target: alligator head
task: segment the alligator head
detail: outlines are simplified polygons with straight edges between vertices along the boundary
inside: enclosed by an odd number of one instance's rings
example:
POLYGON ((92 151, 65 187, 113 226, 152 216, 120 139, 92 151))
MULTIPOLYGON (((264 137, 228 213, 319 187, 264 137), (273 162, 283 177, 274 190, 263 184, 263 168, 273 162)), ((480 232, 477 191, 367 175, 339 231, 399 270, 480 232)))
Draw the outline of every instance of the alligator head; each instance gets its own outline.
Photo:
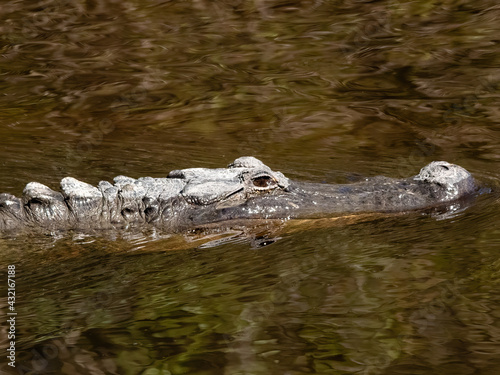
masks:
MULTIPOLYGON (((191 218, 193 223, 199 224, 229 220, 252 219, 272 219, 317 218, 356 213, 385 212, 401 212, 441 206, 472 195, 479 189, 472 175, 462 167, 442 161, 433 162, 421 169, 418 175, 404 179, 389 178, 380 176, 366 179, 359 183, 333 185, 329 184, 298 182, 289 180, 281 173, 272 171, 260 161, 252 157, 243 157, 230 164, 228 170, 235 168, 234 173, 239 176, 240 181, 245 181, 238 192, 225 199, 221 199, 209 209, 201 210, 191 218)), ((200 192, 204 188, 200 185, 200 192)))
POLYGON ((61 192, 57 192, 44 185, 34 182, 27 184, 22 199, 8 194, 0 194, 0 231, 33 226, 51 229, 64 229, 111 228, 150 225, 169 231, 176 231, 199 227, 208 224, 250 219, 274 219, 315 218, 357 213, 384 212, 399 212, 424 209, 443 205, 472 195, 478 190, 476 182, 470 173, 459 166, 445 162, 433 162, 423 168, 418 175, 403 179, 373 177, 357 183, 334 185, 318 183, 294 182, 285 177, 282 173, 273 171, 255 157, 240 157, 226 168, 215 169, 195 168, 171 171, 166 178, 155 178, 147 177, 136 179, 123 176, 116 177, 113 184, 103 181, 96 187, 69 177, 61 180, 61 192))

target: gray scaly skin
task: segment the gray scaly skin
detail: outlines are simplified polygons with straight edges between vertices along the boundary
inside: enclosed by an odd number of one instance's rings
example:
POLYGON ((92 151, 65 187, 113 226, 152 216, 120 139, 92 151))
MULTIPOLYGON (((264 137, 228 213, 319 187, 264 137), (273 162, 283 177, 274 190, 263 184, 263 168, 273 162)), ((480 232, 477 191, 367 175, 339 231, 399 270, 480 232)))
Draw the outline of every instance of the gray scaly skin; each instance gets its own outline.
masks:
POLYGON ((273 219, 314 218, 356 213, 385 212, 400 212, 424 209, 442 205, 474 194, 479 189, 472 175, 462 167, 442 161, 431 163, 423 168, 418 175, 404 179, 381 177, 370 178, 358 183, 334 185, 291 181, 279 172, 275 172, 254 157, 240 157, 226 168, 215 169, 195 168, 171 171, 166 178, 147 177, 136 179, 123 176, 115 177, 113 184, 102 180, 96 187, 67 176, 61 182, 61 192, 57 192, 37 182, 27 183, 22 199, 9 194, 0 194, 0 232, 37 227, 50 230, 84 229, 103 229, 152 226, 168 232, 175 232, 227 221, 243 221, 247 219, 273 219))

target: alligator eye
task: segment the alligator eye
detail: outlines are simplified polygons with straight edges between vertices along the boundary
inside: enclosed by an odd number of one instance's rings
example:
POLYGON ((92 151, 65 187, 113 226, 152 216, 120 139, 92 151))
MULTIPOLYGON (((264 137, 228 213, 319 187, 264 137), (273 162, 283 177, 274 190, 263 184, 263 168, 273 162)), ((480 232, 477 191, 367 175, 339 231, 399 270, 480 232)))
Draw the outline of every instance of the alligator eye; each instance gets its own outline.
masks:
POLYGON ((260 177, 253 178, 252 181, 255 187, 264 188, 269 187, 275 184, 275 182, 273 178, 269 176, 258 176, 260 177))

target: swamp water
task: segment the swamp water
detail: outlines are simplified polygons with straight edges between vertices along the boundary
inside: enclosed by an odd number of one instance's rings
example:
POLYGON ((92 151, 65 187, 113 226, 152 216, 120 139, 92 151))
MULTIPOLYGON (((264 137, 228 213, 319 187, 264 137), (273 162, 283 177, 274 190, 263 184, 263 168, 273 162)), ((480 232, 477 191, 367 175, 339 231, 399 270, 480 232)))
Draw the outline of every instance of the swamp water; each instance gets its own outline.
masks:
POLYGON ((35 2, 4 1, 0 3, 0 191, 19 195, 27 181, 38 181, 56 189, 62 177, 71 176, 93 184, 117 175, 162 177, 172 169, 224 166, 239 156, 252 155, 292 179, 337 183, 378 175, 410 177, 431 160, 445 160, 463 166, 493 192, 479 196, 468 208, 444 215, 415 213, 318 228, 312 223, 260 246, 244 235, 200 245, 196 238, 152 233, 120 233, 102 236, 62 235, 4 237, 0 238, 0 374, 127 374, 158 375, 183 374, 499 374, 500 368, 500 204, 498 196, 500 157, 499 89, 500 79, 500 8, 495 1, 214 1, 111 1, 50 0, 35 2), (8 366, 7 265, 16 266, 16 369, 8 366))

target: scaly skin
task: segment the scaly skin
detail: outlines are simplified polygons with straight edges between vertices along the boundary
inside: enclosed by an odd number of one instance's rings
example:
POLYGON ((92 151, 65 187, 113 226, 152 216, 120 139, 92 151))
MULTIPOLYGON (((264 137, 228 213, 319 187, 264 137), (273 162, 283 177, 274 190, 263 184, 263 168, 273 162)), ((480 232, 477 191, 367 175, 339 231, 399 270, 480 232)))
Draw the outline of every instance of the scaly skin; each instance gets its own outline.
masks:
POLYGON ((479 189, 471 173, 460 167, 446 162, 433 162, 423 168, 418 175, 404 179, 381 177, 370 178, 360 183, 335 185, 291 181, 279 172, 275 172, 254 157, 242 157, 237 159, 226 168, 214 169, 195 168, 173 171, 165 178, 146 177, 137 179, 121 176, 116 177, 113 184, 103 181, 96 187, 67 176, 61 182, 61 193, 33 181, 26 185, 22 199, 9 194, 0 194, 0 232, 37 227, 52 230, 74 229, 79 230, 153 226, 168 232, 181 231, 219 222, 252 219, 281 219, 326 217, 357 213, 384 212, 400 212, 424 209, 438 206, 473 195, 479 189))

